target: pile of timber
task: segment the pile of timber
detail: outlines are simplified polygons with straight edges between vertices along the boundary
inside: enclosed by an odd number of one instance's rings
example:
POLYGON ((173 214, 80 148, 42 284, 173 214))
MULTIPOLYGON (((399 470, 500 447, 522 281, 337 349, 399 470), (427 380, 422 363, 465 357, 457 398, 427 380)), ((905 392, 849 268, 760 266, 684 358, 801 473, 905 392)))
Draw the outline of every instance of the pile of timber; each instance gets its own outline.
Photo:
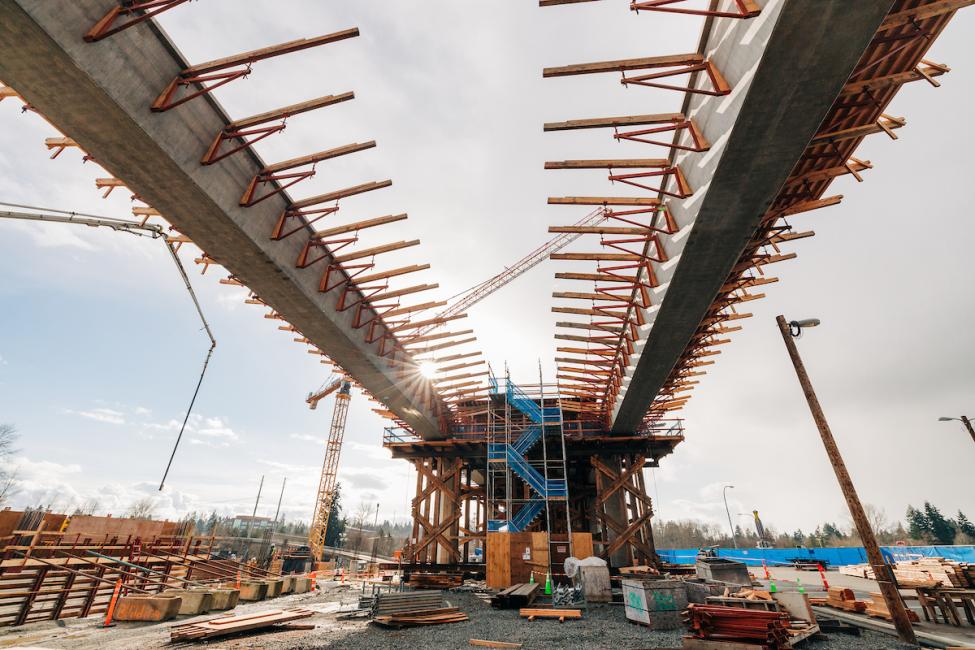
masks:
POLYGON ((691 604, 684 613, 684 620, 692 632, 695 639, 722 641, 732 641, 743 644, 750 644, 774 650, 791 647, 789 631, 790 617, 787 613, 709 605, 691 604))
POLYGON ((826 606, 856 613, 863 613, 866 609, 865 601, 857 600, 852 589, 835 586, 831 586, 828 590, 827 598, 810 598, 810 604, 820 606, 826 606))
POLYGON ((272 610, 242 615, 223 616, 208 620, 188 623, 174 626, 171 630, 171 642, 206 639, 285 624, 300 619, 311 617, 315 612, 301 608, 293 608, 284 610, 272 610))
POLYGON ((433 625, 460 622, 468 620, 468 616, 455 607, 406 611, 388 615, 378 615, 373 618, 373 623, 386 627, 397 628, 433 625))
MULTIPOLYGON (((933 587, 939 584, 948 587, 970 588, 975 587, 975 565, 968 564, 937 557, 916 560, 898 561, 893 565, 894 575, 901 587, 933 587)), ((870 564, 840 566, 840 573, 873 580, 876 576, 870 564)))
POLYGON ((447 589, 459 587, 463 584, 463 574, 423 573, 410 573, 407 583, 410 587, 421 589, 447 589))
POLYGON ((444 607, 442 591, 432 591, 430 592, 399 592, 381 593, 377 595, 372 608, 375 615, 386 615, 419 610, 429 610, 440 609, 444 607))
MULTIPOLYGON (((830 587, 828 591, 828 597, 824 599, 820 598, 810 598, 810 605, 825 606, 856 613, 865 613, 871 616, 892 620, 892 618, 885 601, 880 593, 871 593, 872 599, 864 600, 858 600, 851 589, 839 587, 830 587)), ((908 618, 916 623, 919 619, 916 613, 908 609, 908 618)))
POLYGON ((582 611, 578 609, 533 608, 522 608, 518 614, 523 618, 527 618, 529 622, 542 618, 551 619, 557 619, 561 623, 568 619, 582 619, 582 611))
POLYGON ((540 583, 520 583, 512 586, 498 593, 492 597, 490 601, 492 606, 496 608, 504 609, 525 608, 533 603, 537 595, 540 587, 540 583))
POLYGON ((635 565, 637 566, 622 567, 618 570, 620 574, 631 578, 642 578, 658 576, 660 575, 660 571, 653 567, 648 565, 635 565))

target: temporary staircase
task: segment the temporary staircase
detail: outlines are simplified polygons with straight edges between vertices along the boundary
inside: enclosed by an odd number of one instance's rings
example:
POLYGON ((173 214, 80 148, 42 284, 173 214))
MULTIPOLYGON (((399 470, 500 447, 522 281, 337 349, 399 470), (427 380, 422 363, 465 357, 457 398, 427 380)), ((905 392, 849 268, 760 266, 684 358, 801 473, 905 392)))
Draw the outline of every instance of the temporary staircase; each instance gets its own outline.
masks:
MULTIPOLYGON (((508 405, 526 417, 529 422, 514 442, 488 442, 488 462, 502 464, 528 486, 533 497, 526 501, 522 501, 515 512, 506 512, 506 519, 489 519, 488 530, 495 531, 505 528, 510 532, 519 532, 527 529, 545 509, 547 500, 567 499, 567 484, 564 478, 548 478, 547 464, 543 459, 541 472, 526 456, 552 428, 561 433, 561 409, 557 407, 544 407, 527 395, 524 391, 509 380, 505 382, 503 393, 496 380, 492 378, 491 387, 495 396, 504 396, 508 405)), ((515 510, 513 503, 510 510, 515 510)))

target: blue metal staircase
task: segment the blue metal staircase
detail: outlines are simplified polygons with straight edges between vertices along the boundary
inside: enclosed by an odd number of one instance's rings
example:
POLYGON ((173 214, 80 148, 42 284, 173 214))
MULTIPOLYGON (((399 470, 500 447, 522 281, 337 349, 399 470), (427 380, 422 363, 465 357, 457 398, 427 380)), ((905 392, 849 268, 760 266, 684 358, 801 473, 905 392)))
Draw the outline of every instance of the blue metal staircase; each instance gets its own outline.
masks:
MULTIPOLYGON (((563 499, 567 497, 567 482, 563 479, 548 479, 527 461, 526 455, 543 437, 546 426, 559 424, 561 416, 560 409, 556 407, 543 408, 518 387, 508 380, 504 389, 508 403, 528 417, 532 424, 526 427, 514 444, 500 443, 488 443, 488 462, 506 462, 509 469, 522 479, 539 498, 534 498, 528 501, 508 520, 492 520, 488 522, 488 530, 498 530, 507 524, 509 532, 519 532, 526 529, 543 510, 547 499, 563 499)), ((491 381, 492 393, 499 396, 501 392, 497 382, 492 376, 491 381)))

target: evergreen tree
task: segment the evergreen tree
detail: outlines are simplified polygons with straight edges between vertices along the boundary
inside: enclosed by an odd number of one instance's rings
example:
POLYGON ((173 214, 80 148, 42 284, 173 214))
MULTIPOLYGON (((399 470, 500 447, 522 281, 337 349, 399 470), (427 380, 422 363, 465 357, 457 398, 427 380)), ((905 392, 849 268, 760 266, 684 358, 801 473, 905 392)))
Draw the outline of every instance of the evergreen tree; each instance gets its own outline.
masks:
POLYGON ((957 527, 960 532, 972 539, 975 539, 975 526, 965 515, 962 511, 959 511, 956 521, 957 527))
POLYGON ((331 505, 328 526, 326 530, 325 541, 325 545, 335 547, 339 546, 340 541, 345 531, 346 525, 346 519, 342 517, 341 504, 341 484, 337 484, 335 495, 331 505))
POLYGON ((925 515, 929 523, 931 533, 936 543, 943 545, 949 545, 953 543, 957 531, 955 522, 944 517, 937 508, 927 501, 924 504, 925 515))
POLYGON ((932 532, 930 523, 924 512, 916 509, 909 505, 906 514, 910 536, 914 539, 928 541, 932 536, 932 532))

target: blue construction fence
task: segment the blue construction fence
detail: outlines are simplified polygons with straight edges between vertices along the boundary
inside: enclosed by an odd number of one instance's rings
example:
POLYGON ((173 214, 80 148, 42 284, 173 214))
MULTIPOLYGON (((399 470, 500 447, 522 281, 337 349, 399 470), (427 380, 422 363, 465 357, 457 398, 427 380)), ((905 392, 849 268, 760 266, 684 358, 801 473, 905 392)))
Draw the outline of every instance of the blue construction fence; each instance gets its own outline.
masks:
MULTIPOLYGON (((829 568, 841 566, 867 563, 866 553, 862 547, 826 547, 824 548, 799 548, 747 549, 722 548, 715 550, 719 557, 741 561, 750 566, 761 566, 763 561, 769 566, 789 566, 796 560, 821 562, 829 568)), ((938 557, 961 562, 975 563, 975 545, 953 545, 951 546, 899 546, 881 547, 882 553, 889 562, 908 560, 915 560, 926 557, 938 557)), ((658 549, 658 553, 665 562, 676 564, 694 564, 699 549, 678 549, 664 550, 658 549)))

